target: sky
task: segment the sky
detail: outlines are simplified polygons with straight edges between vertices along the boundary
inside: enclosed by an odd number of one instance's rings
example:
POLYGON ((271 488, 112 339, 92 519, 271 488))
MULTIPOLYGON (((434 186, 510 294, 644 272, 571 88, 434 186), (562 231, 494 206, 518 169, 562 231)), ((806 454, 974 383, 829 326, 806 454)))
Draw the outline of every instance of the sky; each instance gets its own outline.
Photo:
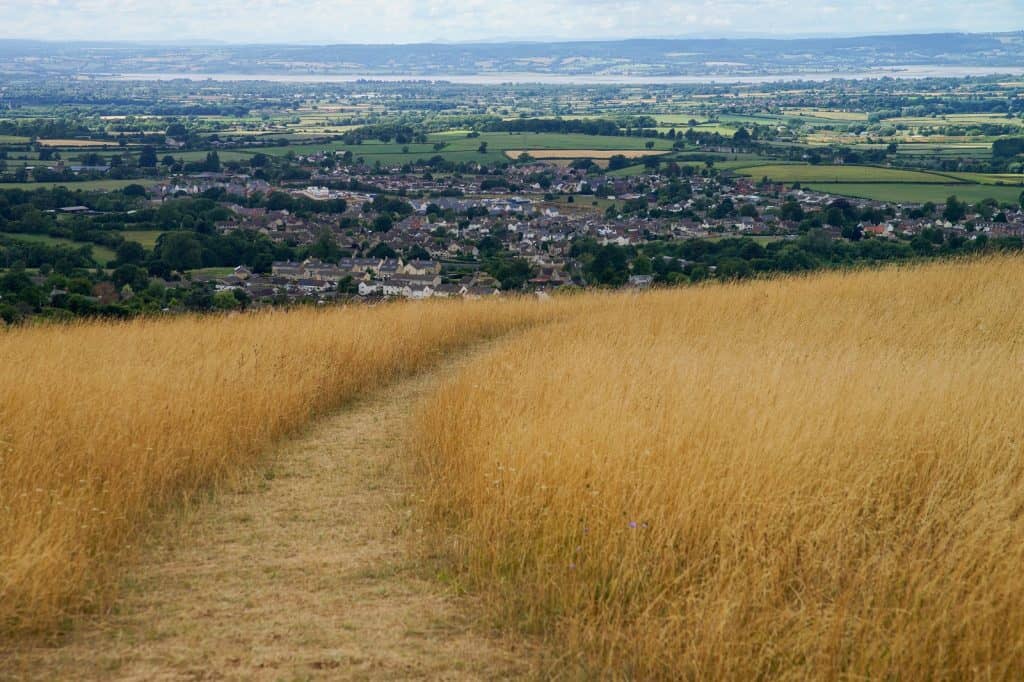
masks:
POLYGON ((235 43, 382 43, 609 39, 635 37, 776 37, 818 35, 857 35, 951 31, 978 32, 1024 30, 1024 0, 761 0, 681 0, 660 2, 648 0, 329 0, 0 0, 0 38, 178 41, 217 41, 235 43))

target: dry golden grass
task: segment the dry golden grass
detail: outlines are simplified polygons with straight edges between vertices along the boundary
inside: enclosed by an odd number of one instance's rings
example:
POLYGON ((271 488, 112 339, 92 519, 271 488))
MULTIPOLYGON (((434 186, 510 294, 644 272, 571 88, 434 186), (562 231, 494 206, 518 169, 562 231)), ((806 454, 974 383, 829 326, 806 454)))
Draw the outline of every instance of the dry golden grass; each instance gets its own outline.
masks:
POLYGON ((498 618, 509 626, 546 635, 556 645, 560 666, 577 666, 583 674, 628 678, 1021 679, 1024 675, 1024 339, 1024 261, 1009 258, 605 298, 585 305, 588 313, 532 330, 471 367, 434 399, 414 430, 435 531, 468 585, 494 598, 498 618))
POLYGON ((50 629, 75 610, 103 608, 124 557, 153 513, 185 499, 251 461, 264 446, 358 394, 435 362, 444 353, 550 316, 556 308, 525 301, 493 301, 268 313, 218 318, 194 318, 15 329, 0 333, 0 563, 0 633, 50 629))

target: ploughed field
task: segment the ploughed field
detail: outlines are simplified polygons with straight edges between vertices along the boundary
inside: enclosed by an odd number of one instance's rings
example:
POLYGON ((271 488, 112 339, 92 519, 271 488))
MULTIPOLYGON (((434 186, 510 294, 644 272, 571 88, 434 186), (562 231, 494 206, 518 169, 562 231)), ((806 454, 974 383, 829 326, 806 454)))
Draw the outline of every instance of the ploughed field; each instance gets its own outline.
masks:
POLYGON ((1020 678, 1024 671, 1024 578, 1024 472, 1023 261, 1002 257, 628 294, 590 294, 535 301, 458 302, 16 329, 0 333, 0 439, 4 448, 0 466, 0 613, 7 637, 54 630, 64 617, 107 604, 132 550, 154 519, 242 469, 259 466, 259 451, 319 416, 486 339, 498 340, 434 384, 404 433, 415 488, 415 517, 435 575, 480 598, 481 619, 537 643, 548 670, 614 678, 1020 678))

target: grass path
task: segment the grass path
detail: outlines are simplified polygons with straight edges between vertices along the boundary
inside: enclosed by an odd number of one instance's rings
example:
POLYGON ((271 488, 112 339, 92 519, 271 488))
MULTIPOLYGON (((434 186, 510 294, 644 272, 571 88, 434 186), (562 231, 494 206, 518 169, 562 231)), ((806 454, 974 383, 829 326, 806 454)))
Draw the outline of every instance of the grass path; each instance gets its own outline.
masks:
POLYGON ((415 558, 408 460, 401 456, 412 406, 468 358, 460 359, 372 394, 352 407, 317 423, 304 435, 276 449, 263 470, 178 518, 144 551, 112 615, 77 625, 58 647, 23 646, 0 653, 0 677, 47 679, 197 680, 204 679, 490 679, 531 676, 514 644, 484 635, 472 618, 473 605, 445 592, 415 558))

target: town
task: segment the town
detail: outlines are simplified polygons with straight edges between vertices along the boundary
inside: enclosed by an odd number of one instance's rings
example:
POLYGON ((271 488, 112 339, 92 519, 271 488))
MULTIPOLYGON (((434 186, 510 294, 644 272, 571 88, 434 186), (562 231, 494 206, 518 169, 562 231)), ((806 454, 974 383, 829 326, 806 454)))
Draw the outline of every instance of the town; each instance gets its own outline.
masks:
POLYGON ((54 85, 15 82, 0 93, 10 118, 0 121, 0 314, 7 323, 34 317, 111 316, 304 304, 375 303, 391 299, 478 298, 515 294, 548 296, 588 287, 644 288, 1020 248, 1024 232, 1021 126, 1024 107, 1015 86, 993 79, 921 81, 919 92, 946 88, 949 94, 924 106, 888 82, 838 82, 828 85, 557 88, 434 86, 453 93, 443 104, 421 83, 312 86, 164 83, 143 86, 175 103, 176 114, 146 98, 126 105, 123 84, 69 82, 59 85, 100 104, 59 107, 43 118, 39 103, 54 85), (561 114, 570 99, 581 114, 561 114), (468 108, 462 98, 473 95, 479 104, 468 108))

